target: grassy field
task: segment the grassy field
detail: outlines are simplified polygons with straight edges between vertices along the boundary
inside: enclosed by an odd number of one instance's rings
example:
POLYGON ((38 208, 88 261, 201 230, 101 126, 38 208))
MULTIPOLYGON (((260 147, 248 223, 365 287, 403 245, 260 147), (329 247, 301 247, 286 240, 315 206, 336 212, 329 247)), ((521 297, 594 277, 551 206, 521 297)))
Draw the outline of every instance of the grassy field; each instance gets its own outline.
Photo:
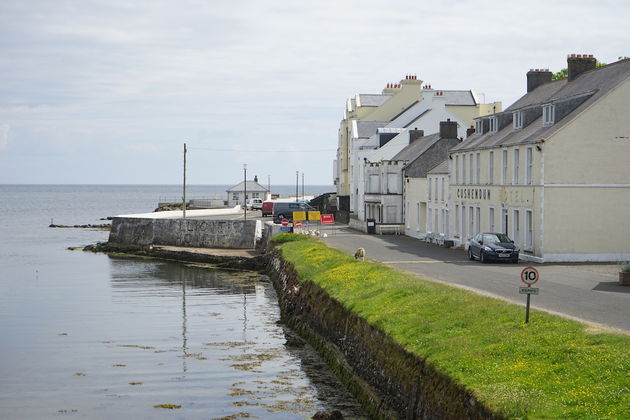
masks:
POLYGON ((543 312, 533 311, 530 324, 523 323, 524 311, 522 307, 430 281, 377 263, 355 261, 350 255, 328 247, 320 241, 301 235, 283 234, 273 239, 279 245, 284 257, 295 265, 301 281, 314 281, 347 308, 381 329, 411 352, 423 358, 467 388, 490 407, 510 418, 547 419, 577 418, 582 419, 630 419, 630 337, 591 329, 585 325, 543 312))

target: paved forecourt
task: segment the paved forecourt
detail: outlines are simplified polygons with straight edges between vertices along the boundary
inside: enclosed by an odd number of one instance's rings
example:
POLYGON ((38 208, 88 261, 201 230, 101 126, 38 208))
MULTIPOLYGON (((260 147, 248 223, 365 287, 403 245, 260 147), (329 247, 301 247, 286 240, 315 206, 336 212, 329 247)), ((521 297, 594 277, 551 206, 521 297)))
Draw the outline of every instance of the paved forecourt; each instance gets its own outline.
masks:
MULTIPOLYGON (((519 287, 524 286, 520 279, 520 273, 525 266, 534 265, 540 273, 540 280, 534 285, 540 289, 540 294, 531 298, 531 307, 588 322, 598 324, 630 333, 630 286, 618 286, 618 273, 616 264, 535 264, 522 262, 518 264, 499 263, 493 264, 482 264, 476 261, 469 261, 465 251, 445 248, 402 235, 370 235, 344 227, 337 226, 334 233, 323 239, 330 245, 350 253, 360 247, 365 249, 366 258, 394 266, 426 278, 451 284, 522 305, 527 301, 525 295, 519 294, 519 287)), ((529 321, 535 323, 535 313, 529 321)))

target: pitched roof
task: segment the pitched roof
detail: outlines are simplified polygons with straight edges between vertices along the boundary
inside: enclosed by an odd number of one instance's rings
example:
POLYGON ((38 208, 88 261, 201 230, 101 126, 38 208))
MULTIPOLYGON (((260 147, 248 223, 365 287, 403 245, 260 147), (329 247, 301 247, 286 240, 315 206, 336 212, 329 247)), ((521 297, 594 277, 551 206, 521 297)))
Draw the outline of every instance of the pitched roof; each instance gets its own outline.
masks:
POLYGON ((413 161, 424 153, 440 139, 439 133, 435 133, 430 135, 421 137, 415 140, 408 145, 404 148, 397 154, 389 160, 396 161, 396 160, 403 161, 413 161))
POLYGON ((625 59, 609 65, 583 73, 570 83, 566 78, 544 84, 523 96, 503 112, 493 115, 506 121, 511 122, 512 112, 519 110, 531 113, 532 119, 520 130, 513 130, 511 123, 507 124, 496 133, 475 134, 469 137, 451 150, 455 151, 511 145, 534 143, 549 137, 571 121, 574 117, 625 81, 630 78, 630 59, 625 59), (542 120, 542 107, 546 104, 556 104, 556 120, 553 125, 543 127, 542 120))
POLYGON ((360 121, 362 120, 356 121, 355 119, 356 123, 357 133, 352 133, 358 138, 368 138, 375 134, 379 128, 385 127, 389 123, 386 121, 360 121))
POLYGON ((366 106, 377 107, 381 105, 393 96, 392 94, 358 94, 356 96, 357 102, 356 100, 357 106, 366 106))
POLYGON ((443 90, 445 91, 440 91, 445 99, 445 105, 465 105, 472 106, 477 105, 474 96, 470 90, 443 90))
POLYGON ((428 173, 433 174, 440 174, 449 173, 449 160, 447 159, 442 162, 429 171, 428 172, 428 173))
MULTIPOLYGON (((258 183, 254 181, 250 181, 248 180, 246 185, 248 193, 249 192, 268 192, 267 188, 264 187, 258 183)), ((244 191, 245 181, 243 181, 238 184, 234 186, 227 190, 225 191, 230 192, 239 192, 244 191)))

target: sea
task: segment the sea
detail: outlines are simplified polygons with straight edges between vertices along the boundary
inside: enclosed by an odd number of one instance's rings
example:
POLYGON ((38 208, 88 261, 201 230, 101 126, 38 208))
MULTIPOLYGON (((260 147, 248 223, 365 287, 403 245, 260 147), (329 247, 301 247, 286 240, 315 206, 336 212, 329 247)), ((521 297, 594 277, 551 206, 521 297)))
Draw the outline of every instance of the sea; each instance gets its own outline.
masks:
MULTIPOLYGON (((146 259, 115 257, 87 252, 75 248, 108 239, 108 231, 82 228, 52 228, 48 225, 82 225, 107 223, 106 218, 120 214, 143 213, 154 210, 162 197, 182 197, 181 187, 165 185, 0 185, 0 418, 21 419, 79 418, 84 419, 236 419, 245 418, 278 419, 310 418, 317 410, 340 410, 346 418, 367 418, 357 402, 341 385, 314 351, 281 322, 276 294, 268 278, 260 273, 218 270, 205 265, 146 259)), ((227 197, 227 185, 189 185, 186 196, 202 198, 227 197)), ((317 195, 334 190, 329 186, 305 186, 304 195, 317 195)), ((295 186, 272 186, 272 191, 285 196, 295 195, 295 186)))

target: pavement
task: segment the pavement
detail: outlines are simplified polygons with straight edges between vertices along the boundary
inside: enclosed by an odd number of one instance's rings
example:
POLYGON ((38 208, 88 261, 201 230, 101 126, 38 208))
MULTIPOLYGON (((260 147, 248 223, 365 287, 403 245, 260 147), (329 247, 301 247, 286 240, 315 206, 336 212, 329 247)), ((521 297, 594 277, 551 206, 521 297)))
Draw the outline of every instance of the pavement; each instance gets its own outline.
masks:
MULTIPOLYGON (((559 264, 555 263, 537 264, 522 261, 518 264, 502 263, 482 264, 477 261, 468 261, 466 251, 446 248, 402 235, 369 235, 349 228, 343 225, 336 225, 335 229, 323 228, 322 232, 328 233, 325 240, 329 245, 352 254, 360 247, 365 249, 366 259, 386 264, 430 280, 437 281, 524 306, 527 296, 519 294, 519 287, 525 286, 520 279, 522 268, 532 265, 540 272, 540 280, 532 286, 539 288, 539 295, 531 295, 531 307, 590 324, 594 328, 612 329, 630 335, 630 286, 619 286, 618 281, 618 268, 616 264, 559 264)), ((536 322, 534 312, 530 316, 530 322, 536 322)))

